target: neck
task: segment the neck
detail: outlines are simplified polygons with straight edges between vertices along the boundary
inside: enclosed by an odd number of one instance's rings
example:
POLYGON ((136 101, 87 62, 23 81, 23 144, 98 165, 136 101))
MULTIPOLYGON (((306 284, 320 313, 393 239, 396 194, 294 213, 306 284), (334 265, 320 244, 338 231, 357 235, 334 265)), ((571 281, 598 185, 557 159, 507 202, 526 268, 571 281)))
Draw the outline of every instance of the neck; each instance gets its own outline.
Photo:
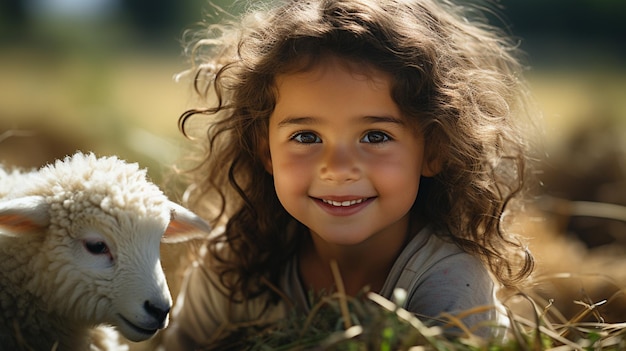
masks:
POLYGON ((8 343, 1 347, 9 347, 6 349, 16 349, 51 350, 55 349, 62 350, 84 350, 89 348, 89 341, 86 336, 87 332, 87 327, 73 325, 72 323, 66 323, 61 319, 56 319, 52 316, 47 316, 42 319, 35 317, 26 321, 22 324, 10 323, 9 335, 3 335, 4 331, 0 331, 0 338, 8 343))
POLYGON ((45 279, 44 273, 34 274, 38 267, 47 267, 48 263, 36 260, 39 256, 32 253, 40 245, 22 245, 26 241, 14 240, 0 241, 0 261, 10 265, 4 270, 0 270, 0 305, 4 307, 0 314, 0 338, 3 342, 0 349, 23 350, 50 350, 54 349, 63 350, 83 350, 88 349, 86 338, 80 339, 91 326, 81 322, 70 321, 66 318, 60 317, 49 307, 55 304, 45 300, 40 294, 46 295, 58 293, 54 287, 45 287, 39 284, 42 280, 54 283, 54 279, 45 279), (14 255, 18 248, 24 255, 14 255))
POLYGON ((407 233, 416 233, 415 229, 410 227, 408 217, 403 222, 399 222, 394 230, 374 235, 361 243, 354 245, 339 245, 326 242, 312 232, 310 238, 304 242, 300 255, 300 273, 306 289, 336 291, 336 282, 330 267, 331 261, 336 261, 347 295, 354 296, 367 287, 371 291, 380 292, 394 263, 407 241, 408 237, 407 233))

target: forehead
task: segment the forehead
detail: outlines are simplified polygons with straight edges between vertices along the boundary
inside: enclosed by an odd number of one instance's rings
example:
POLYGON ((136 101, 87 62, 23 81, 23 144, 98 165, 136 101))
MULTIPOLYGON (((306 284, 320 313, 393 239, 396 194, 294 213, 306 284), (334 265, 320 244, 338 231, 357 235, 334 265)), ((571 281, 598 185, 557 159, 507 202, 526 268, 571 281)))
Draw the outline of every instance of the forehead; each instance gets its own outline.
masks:
POLYGON ((329 56, 318 60, 304 69, 278 76, 276 80, 276 104, 270 120, 298 117, 331 117, 335 119, 341 116, 353 117, 372 116, 393 116, 400 118, 401 114, 397 105, 391 95, 391 79, 388 74, 371 66, 333 56, 329 56))
POLYGON ((276 83, 279 87, 283 83, 286 77, 295 78, 302 78, 300 79, 315 77, 320 78, 326 73, 334 73, 341 72, 348 73, 356 80, 367 80, 377 85, 383 84, 385 89, 390 89, 393 82, 393 77, 388 73, 382 70, 371 63, 364 60, 358 60, 340 56, 336 54, 329 53, 325 53, 317 56, 306 55, 295 62, 287 66, 287 70, 276 75, 276 83))
POLYGON ((276 76, 276 105, 274 113, 287 108, 310 107, 315 109, 334 108, 366 109, 370 107, 382 107, 396 109, 397 105, 391 95, 391 79, 390 75, 369 65, 334 56, 326 56, 298 70, 276 76))

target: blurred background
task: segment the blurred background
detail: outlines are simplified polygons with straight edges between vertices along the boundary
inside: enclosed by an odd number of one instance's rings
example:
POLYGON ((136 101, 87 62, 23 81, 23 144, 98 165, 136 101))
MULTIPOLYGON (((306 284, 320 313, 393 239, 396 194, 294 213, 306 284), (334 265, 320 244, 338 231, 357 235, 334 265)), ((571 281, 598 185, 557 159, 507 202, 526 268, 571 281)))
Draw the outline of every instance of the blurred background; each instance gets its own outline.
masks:
MULTIPOLYGON (((1 0, 0 5, 0 158, 5 164, 36 167, 79 150, 119 156, 147 167, 152 178, 158 182, 164 173, 179 156, 179 147, 184 140, 177 130, 177 117, 188 107, 191 96, 188 85, 174 82, 173 76, 188 67, 181 46, 183 31, 220 12, 214 6, 236 13, 243 7, 243 3, 220 0, 187 0, 1 0)), ((534 212, 525 227, 540 260, 540 271, 550 272, 557 269, 548 265, 557 260, 560 269, 579 272, 581 267, 593 269, 618 282, 613 284, 619 292, 626 283, 624 258, 626 249, 626 148, 626 0, 501 0, 482 4, 494 9, 493 22, 518 38, 529 68, 528 77, 533 93, 543 112, 544 146, 539 176, 543 183, 534 212), (611 257, 609 263, 589 264, 594 257, 611 257), (554 258, 554 252, 563 252, 566 258, 554 258), (553 236, 553 245, 544 244, 553 236)), ((573 288, 579 298, 591 303, 603 297, 594 297, 590 288, 573 288)), ((614 296, 603 285, 600 296, 614 296)), ((615 312, 617 320, 626 316, 626 312, 615 312)))

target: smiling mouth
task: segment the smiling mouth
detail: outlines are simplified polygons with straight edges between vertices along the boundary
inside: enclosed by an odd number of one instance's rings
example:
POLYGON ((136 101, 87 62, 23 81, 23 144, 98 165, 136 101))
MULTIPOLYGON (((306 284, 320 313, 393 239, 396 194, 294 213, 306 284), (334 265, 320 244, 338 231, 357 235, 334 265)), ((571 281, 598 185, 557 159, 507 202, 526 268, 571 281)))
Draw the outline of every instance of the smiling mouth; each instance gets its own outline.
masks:
POLYGON ((369 199, 367 198, 362 198, 358 199, 342 201, 336 201, 324 199, 320 200, 326 204, 337 207, 347 207, 362 203, 363 202, 369 199))

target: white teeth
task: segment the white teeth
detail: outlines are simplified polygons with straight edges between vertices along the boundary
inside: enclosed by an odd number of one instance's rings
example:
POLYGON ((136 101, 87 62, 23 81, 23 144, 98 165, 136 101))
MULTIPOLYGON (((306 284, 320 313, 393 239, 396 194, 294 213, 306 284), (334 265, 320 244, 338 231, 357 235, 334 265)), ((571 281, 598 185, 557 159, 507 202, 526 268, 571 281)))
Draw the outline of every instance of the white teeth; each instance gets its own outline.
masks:
POLYGON ((337 207, 346 207, 361 203, 362 202, 366 199, 361 199, 346 201, 341 202, 337 201, 322 199, 323 202, 337 207))

